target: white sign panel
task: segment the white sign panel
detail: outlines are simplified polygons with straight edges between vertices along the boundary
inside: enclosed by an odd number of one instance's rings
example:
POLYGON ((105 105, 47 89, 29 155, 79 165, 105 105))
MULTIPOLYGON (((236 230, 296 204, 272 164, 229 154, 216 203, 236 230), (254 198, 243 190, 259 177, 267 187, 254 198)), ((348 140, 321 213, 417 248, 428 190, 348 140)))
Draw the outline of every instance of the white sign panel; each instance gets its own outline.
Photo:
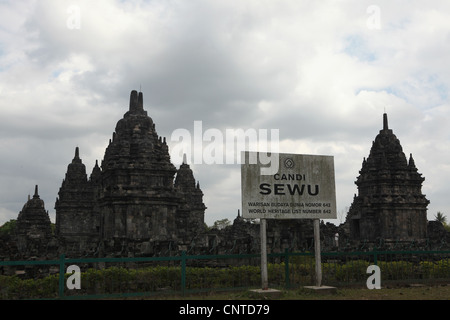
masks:
POLYGON ((278 172, 268 175, 261 174, 261 168, 267 166, 260 162, 260 153, 244 151, 241 156, 242 218, 282 219, 337 219, 336 206, 334 160, 333 156, 290 154, 278 154, 278 172))

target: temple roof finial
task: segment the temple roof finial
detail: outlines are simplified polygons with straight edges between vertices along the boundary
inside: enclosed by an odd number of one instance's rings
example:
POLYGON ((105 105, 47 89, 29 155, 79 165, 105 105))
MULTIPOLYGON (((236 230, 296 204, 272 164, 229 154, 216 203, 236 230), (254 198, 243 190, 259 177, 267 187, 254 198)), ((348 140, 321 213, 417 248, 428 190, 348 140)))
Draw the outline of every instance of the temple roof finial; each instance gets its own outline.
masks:
POLYGON ((75 155, 73 161, 72 159, 72 164, 79 163, 81 163, 81 160, 79 154, 79 147, 77 146, 75 150, 75 155))
POLYGON ((412 153, 410 153, 410 157, 408 163, 409 167, 414 168, 415 168, 415 162, 413 158, 412 153))
POLYGON ((38 189, 38 185, 35 185, 35 192, 33 198, 34 199, 39 198, 38 189))
POLYGON ((130 96, 129 111, 133 111, 137 109, 138 103, 138 94, 136 90, 132 90, 130 96))
POLYGON ((389 129, 388 126, 388 120, 387 113, 384 113, 383 116, 383 130, 387 130, 389 129))
POLYGON ((143 93, 141 92, 139 92, 138 101, 138 108, 139 110, 143 110, 143 93))
POLYGON ((134 91, 131 91, 130 98, 129 111, 133 113, 141 111, 143 111, 143 93, 141 92, 138 93, 136 90, 132 90, 134 91))

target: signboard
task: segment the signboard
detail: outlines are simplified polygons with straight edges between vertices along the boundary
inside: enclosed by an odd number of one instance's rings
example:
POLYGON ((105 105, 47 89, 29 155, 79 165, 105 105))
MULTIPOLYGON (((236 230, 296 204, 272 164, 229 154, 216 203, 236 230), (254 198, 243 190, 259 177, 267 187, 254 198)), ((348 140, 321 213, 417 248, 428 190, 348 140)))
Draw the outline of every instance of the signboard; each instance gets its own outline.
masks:
POLYGON ((334 156, 291 154, 275 154, 279 157, 270 156, 272 160, 278 158, 278 170, 269 174, 262 174, 262 168, 268 166, 259 160, 263 157, 260 153, 243 151, 241 157, 242 218, 271 219, 337 219, 336 206, 334 160, 334 156))

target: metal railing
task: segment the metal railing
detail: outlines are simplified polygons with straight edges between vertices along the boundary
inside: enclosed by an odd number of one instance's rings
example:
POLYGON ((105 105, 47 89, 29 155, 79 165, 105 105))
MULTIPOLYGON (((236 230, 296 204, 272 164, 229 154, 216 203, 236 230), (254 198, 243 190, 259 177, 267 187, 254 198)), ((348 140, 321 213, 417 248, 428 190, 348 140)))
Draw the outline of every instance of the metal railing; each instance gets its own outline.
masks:
MULTIPOLYGON (((0 299, 73 299, 127 297, 168 294, 183 294, 195 292, 257 288, 261 283, 259 262, 260 254, 194 255, 187 255, 184 251, 178 256, 159 257, 101 258, 67 259, 63 254, 58 260, 35 261, 0 261, 0 274, 15 271, 22 268, 23 277, 0 275, 0 299), (70 265, 80 266, 81 289, 67 289, 67 283, 72 275, 65 272, 70 265), (34 274, 51 274, 44 277, 36 277, 26 280, 26 274, 34 274)), ((323 283, 327 285, 344 285, 355 284, 364 285, 368 276, 366 272, 368 265, 375 264, 380 267, 382 282, 391 281, 423 282, 438 281, 450 282, 450 251, 360 251, 356 252, 322 252, 323 283)), ((314 284, 314 252, 286 252, 268 254, 269 286, 280 288, 293 288, 314 284)))

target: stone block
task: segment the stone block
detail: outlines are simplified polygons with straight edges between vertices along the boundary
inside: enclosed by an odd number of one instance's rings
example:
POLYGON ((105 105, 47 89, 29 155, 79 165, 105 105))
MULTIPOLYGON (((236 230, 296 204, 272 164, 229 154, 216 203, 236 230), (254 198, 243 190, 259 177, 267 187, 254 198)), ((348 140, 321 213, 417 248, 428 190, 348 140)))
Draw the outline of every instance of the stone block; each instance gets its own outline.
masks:
POLYGON ((281 297, 282 295, 282 291, 275 289, 269 288, 267 289, 256 289, 250 290, 250 295, 252 298, 259 299, 277 299, 281 297))
POLYGON ((337 289, 336 287, 326 286, 304 286, 305 289, 311 291, 315 293, 327 295, 330 294, 335 294, 337 293, 337 289))

